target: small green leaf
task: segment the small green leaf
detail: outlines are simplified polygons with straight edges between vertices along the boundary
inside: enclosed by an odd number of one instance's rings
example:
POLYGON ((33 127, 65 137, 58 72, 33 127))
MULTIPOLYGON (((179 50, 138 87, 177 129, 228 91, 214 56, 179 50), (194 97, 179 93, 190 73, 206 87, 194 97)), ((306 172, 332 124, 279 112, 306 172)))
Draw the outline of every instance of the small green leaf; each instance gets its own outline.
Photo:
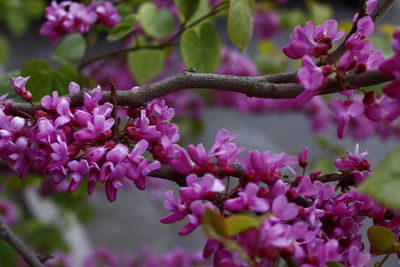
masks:
MULTIPOLYGON (((142 84, 150 80, 156 76, 162 71, 164 64, 165 51, 161 49, 138 49, 140 50, 133 51, 128 54, 128 65, 131 72, 138 84, 142 84)), ((139 43, 142 43, 139 39, 139 43)))
POLYGON ((394 253, 395 245, 395 236, 393 232, 389 229, 385 227, 381 226, 373 226, 368 229, 367 235, 368 233, 368 239, 371 245, 372 249, 375 253, 377 255, 381 255, 394 253))
POLYGON ((111 42, 119 39, 126 36, 134 30, 134 25, 137 20, 137 16, 135 14, 131 14, 126 16, 113 28, 108 36, 107 35, 107 40, 111 42))
POLYGON ((79 75, 74 66, 67 64, 61 66, 55 70, 51 69, 44 60, 37 59, 33 59, 25 64, 21 70, 21 77, 31 76, 26 85, 26 88, 32 93, 33 97, 33 101, 39 101, 43 96, 51 94, 52 91, 58 91, 60 95, 66 94, 68 91, 68 86, 70 82, 74 81, 80 83, 83 77, 79 75))
POLYGON ((233 215, 225 219, 226 231, 229 237, 240 233, 244 231, 249 229, 258 227, 259 224, 257 219, 249 215, 245 214, 236 214, 238 215, 233 215))
POLYGON ((8 40, 5 36, 1 35, 0 36, 0 62, 4 62, 7 61, 10 55, 10 45, 8 40))
POLYGON ((200 0, 189 0, 191 1, 185 0, 174 0, 174 2, 179 12, 179 13, 184 19, 186 21, 190 19, 196 11, 199 5, 200 0))
POLYGON ((187 68, 195 68, 197 72, 206 73, 210 73, 215 71, 219 65, 220 43, 219 37, 217 32, 215 28, 212 24, 208 23, 204 23, 200 28, 198 33, 192 29, 186 31, 182 36, 180 45, 182 58, 187 68))
POLYGON ((63 63, 67 63, 71 61, 79 60, 84 54, 85 50, 85 42, 84 38, 81 34, 77 33, 71 33, 62 38, 56 49, 54 56, 54 58, 63 63))
POLYGON ((204 215, 203 220, 203 228, 206 234, 210 237, 219 240, 223 239, 228 236, 224 219, 218 212, 212 209, 208 208, 207 208, 204 215))
POLYGON ((345 267, 344 265, 338 262, 334 261, 328 261, 327 264, 328 267, 345 267))
POLYGON ((229 6, 227 26, 228 34, 231 40, 239 49, 244 50, 249 42, 252 36, 253 26, 253 18, 252 13, 251 0, 230 0, 230 4, 229 6))
POLYGON ((138 11, 139 19, 144 31, 151 36, 159 38, 165 37, 167 35, 174 29, 175 23, 174 17, 172 15, 167 9, 161 8, 163 9, 158 9, 154 3, 149 2, 145 2, 140 6, 138 11))
POLYGON ((400 210, 400 194, 398 193, 400 189, 400 166, 399 162, 400 154, 400 148, 396 148, 386 155, 385 158, 381 161, 377 167, 364 183, 361 184, 358 189, 363 193, 369 196, 378 202, 384 205, 393 209, 400 210))

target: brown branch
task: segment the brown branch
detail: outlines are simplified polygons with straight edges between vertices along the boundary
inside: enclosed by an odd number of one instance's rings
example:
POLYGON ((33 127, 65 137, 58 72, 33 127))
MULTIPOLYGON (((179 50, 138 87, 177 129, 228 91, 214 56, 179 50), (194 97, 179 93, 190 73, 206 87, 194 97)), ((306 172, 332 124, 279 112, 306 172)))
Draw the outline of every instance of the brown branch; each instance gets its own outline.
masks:
MULTIPOLYGON (((149 176, 156 178, 168 180, 172 181, 176 183, 180 186, 186 186, 186 176, 179 173, 173 170, 170 166, 163 164, 161 168, 150 173, 149 176)), ((346 184, 350 184, 353 180, 354 176, 350 173, 333 173, 331 174, 327 174, 318 176, 314 181, 320 181, 323 183, 336 182, 340 182, 346 184)), ((238 178, 245 174, 245 170, 241 166, 237 164, 233 173, 218 173, 217 176, 230 176, 238 178)), ((292 183, 290 184, 293 186, 296 184, 292 183)))
MULTIPOLYGON (((336 50, 332 52, 333 53, 329 55, 326 60, 326 64, 332 64, 341 58, 344 53, 345 53, 347 49, 345 46, 345 44, 347 40, 352 34, 356 32, 357 28, 357 22, 355 22, 351 30, 342 43, 338 46, 336 50)), ((375 23, 376 24, 380 22, 380 21, 384 16, 390 9, 396 0, 386 0, 381 7, 372 14, 372 19, 375 23)), ((362 18, 365 14, 365 1, 362 1, 358 14, 357 21, 362 18)))
POLYGON ((29 266, 34 267, 44 267, 44 266, 38 256, 27 246, 23 243, 9 227, 6 223, 1 215, 0 216, 0 239, 4 240, 7 243, 15 249, 23 258, 29 266))
MULTIPOLYGON (((301 85, 291 82, 287 83, 283 83, 284 78, 292 81, 293 74, 282 74, 254 77, 244 77, 214 74, 208 74, 196 73, 185 71, 160 81, 144 86, 139 89, 123 91, 117 91, 117 97, 118 105, 133 107, 141 107, 153 99, 167 95, 171 93, 186 89, 201 89, 203 88, 242 93, 249 97, 253 97, 275 99, 287 99, 294 98, 300 94, 304 89, 301 85), (281 83, 272 83, 267 81, 283 82, 281 83)), ((342 84, 334 80, 330 80, 325 88, 320 94, 329 94, 350 89, 344 88, 344 84, 356 87, 364 87, 379 84, 390 81, 395 78, 391 75, 384 74, 377 70, 350 76, 344 80, 342 84)), ((19 115, 23 112, 29 114, 33 114, 33 109, 31 104, 23 103, 13 103, 10 110, 12 114, 19 115)), ((83 97, 84 91, 79 92, 71 95, 65 95, 71 99, 71 107, 78 107, 83 105, 83 97)), ((103 98, 100 103, 108 102, 112 102, 111 92, 103 92, 103 98)), ((42 109, 40 103, 34 103, 35 109, 42 109)))

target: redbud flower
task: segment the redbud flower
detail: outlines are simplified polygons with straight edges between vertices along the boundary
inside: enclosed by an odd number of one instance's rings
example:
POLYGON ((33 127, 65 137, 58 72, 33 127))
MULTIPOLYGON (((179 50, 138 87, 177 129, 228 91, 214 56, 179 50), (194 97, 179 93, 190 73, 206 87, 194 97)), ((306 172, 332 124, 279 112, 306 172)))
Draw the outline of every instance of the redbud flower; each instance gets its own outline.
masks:
POLYGON ((299 166, 303 168, 306 168, 308 164, 307 160, 308 156, 308 147, 304 147, 301 151, 298 158, 299 160, 299 166))
POLYGON ((13 86, 17 94, 24 100, 28 102, 30 102, 32 99, 32 94, 28 91, 26 90, 25 86, 30 76, 24 77, 20 76, 16 78, 10 78, 11 83, 13 86))
POLYGON ((299 105, 304 103, 308 101, 313 97, 318 94, 319 91, 323 89, 324 84, 325 85, 326 81, 325 77, 321 68, 317 67, 310 57, 306 55, 302 59, 302 66, 297 72, 296 81, 301 84, 304 88, 303 92, 294 99, 294 105, 299 105))
POLYGON ((224 206, 226 209, 233 210, 249 209, 257 212, 267 212, 269 208, 269 204, 266 199, 257 197, 257 195, 259 188, 256 184, 252 183, 248 183, 246 187, 243 191, 239 192, 239 197, 226 200, 224 206))

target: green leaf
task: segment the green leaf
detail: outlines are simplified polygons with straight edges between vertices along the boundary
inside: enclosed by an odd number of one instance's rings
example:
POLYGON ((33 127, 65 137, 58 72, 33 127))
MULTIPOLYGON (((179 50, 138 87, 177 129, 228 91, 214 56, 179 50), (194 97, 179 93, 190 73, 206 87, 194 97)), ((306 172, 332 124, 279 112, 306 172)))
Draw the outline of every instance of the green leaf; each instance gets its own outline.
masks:
POLYGON ((68 91, 68 86, 70 82, 75 81, 81 84, 82 76, 80 76, 73 65, 65 64, 61 66, 55 70, 51 69, 44 60, 37 59, 33 59, 25 64, 21 70, 21 76, 31 76, 26 85, 26 88, 32 93, 33 97, 33 101, 39 101, 43 96, 51 94, 54 91, 58 91, 60 95, 66 94, 68 91))
POLYGON ((0 62, 4 62, 7 61, 10 55, 10 45, 8 40, 5 36, 1 35, 0 36, 0 62))
POLYGON ((161 49, 138 49, 140 50, 133 51, 128 54, 128 65, 131 72, 138 84, 142 84, 150 80, 156 76, 162 71, 164 64, 165 51, 161 49))
POLYGON ((18 255, 14 249, 8 244, 5 242, 0 242, 0 259, 1 259, 0 263, 0 267, 4 267, 17 266, 18 255))
POLYGON ((174 2, 178 10, 180 15, 184 18, 185 21, 189 20, 195 13, 199 5, 200 0, 174 0, 174 2))
POLYGON ((399 162, 400 154, 400 146, 386 155, 384 159, 381 161, 377 167, 364 183, 361 184, 358 189, 363 193, 369 196, 378 202, 384 205, 393 209, 400 210, 400 196, 399 192, 400 188, 400 166, 399 162))
POLYGON ((230 0, 230 4, 229 6, 227 26, 228 34, 231 40, 239 49, 244 50, 249 42, 252 36, 253 26, 253 20, 251 4, 251 0, 230 0))
POLYGON ((85 50, 85 46, 86 46, 84 37, 81 34, 77 33, 71 33, 62 38, 56 49, 54 57, 57 60, 63 63, 67 63, 71 61, 79 60, 84 54, 85 50))
POLYGON ((395 236, 393 232, 389 229, 385 227, 381 226, 373 226, 368 229, 367 235, 368 233, 368 239, 370 243, 372 248, 376 255, 381 255, 394 253, 395 243, 395 236))
POLYGON ((328 261, 327 264, 328 267, 345 267, 344 265, 338 262, 334 261, 328 261))
POLYGON ((139 19, 144 31, 149 35, 155 37, 160 38, 164 37, 170 33, 171 33, 174 28, 175 24, 174 18, 170 12, 166 9, 162 8, 163 9, 158 9, 155 4, 150 2, 146 2, 140 6, 138 11, 139 19))
POLYGON ((226 233, 227 231, 228 236, 232 236, 240 233, 244 231, 249 229, 258 227, 259 224, 257 219, 249 215, 245 214, 236 214, 238 215, 233 215, 225 219, 226 233))
POLYGON ((107 35, 107 40, 111 42, 119 39, 126 36, 134 30, 134 24, 135 24, 137 20, 137 16, 135 14, 131 14, 126 16, 113 28, 108 36, 107 35))
POLYGON ((180 45, 181 51, 181 55, 185 64, 187 68, 195 68, 197 72, 206 73, 210 73, 215 71, 219 65, 220 43, 219 37, 217 32, 215 28, 212 24, 208 23, 204 23, 200 28, 198 33, 192 29, 186 31, 182 36, 180 45))
POLYGON ((317 2, 313 0, 307 0, 306 3, 308 9, 310 13, 311 19, 314 23, 316 25, 321 24, 325 21, 333 17, 334 13, 332 8, 330 5, 326 4, 322 4, 317 2))
POLYGON ((207 208, 204 215, 203 220, 203 228, 205 232, 208 236, 213 238, 219 240, 223 239, 228 236, 224 219, 218 212, 212 209, 208 208, 207 208))

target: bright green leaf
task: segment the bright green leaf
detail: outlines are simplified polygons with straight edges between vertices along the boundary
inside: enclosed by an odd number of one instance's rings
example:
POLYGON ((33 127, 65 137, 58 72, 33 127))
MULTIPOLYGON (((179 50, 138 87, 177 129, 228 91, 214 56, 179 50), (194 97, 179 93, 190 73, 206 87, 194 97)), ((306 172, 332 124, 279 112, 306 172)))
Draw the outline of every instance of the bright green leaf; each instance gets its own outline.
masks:
POLYGON ((253 25, 253 17, 252 13, 251 0, 230 0, 228 15, 228 19, 227 26, 228 34, 231 40, 239 49, 244 50, 247 45, 252 37, 253 25))
POLYGON ((327 266, 330 267, 345 267, 344 265, 338 262, 334 261, 329 261, 328 263, 327 261, 327 266))
POLYGON ((393 232, 389 229, 385 227, 381 226, 373 226, 368 229, 367 235, 368 233, 368 239, 375 254, 378 255, 390 254, 394 252, 395 244, 395 236, 393 232))
POLYGON ((5 36, 1 35, 0 36, 0 62, 4 62, 7 61, 10 55, 10 45, 8 40, 5 36))
POLYGON ((137 19, 137 17, 135 14, 131 14, 126 16, 115 26, 107 37, 107 40, 111 42, 119 39, 126 36, 134 30, 134 25, 137 19))
POLYGON ((232 236, 240 233, 244 231, 249 229, 258 227, 258 220, 255 218, 249 215, 245 214, 236 214, 238 215, 233 215, 225 219, 226 231, 229 236, 232 236))
POLYGON ((67 63, 71 61, 79 60, 84 54, 85 50, 85 42, 84 38, 81 34, 77 33, 71 33, 62 38, 56 49, 54 57, 56 59, 63 63, 67 63))
POLYGON ((180 15, 184 18, 185 21, 189 20, 195 13, 199 5, 200 0, 189 0, 191 1, 185 0, 174 0, 174 2, 178 10, 180 15))
POLYGON ((144 31, 148 34, 154 37, 160 38, 164 37, 170 33, 171 33, 174 28, 175 24, 174 18, 170 12, 166 9, 162 8, 163 9, 158 9, 155 4, 150 2, 146 2, 141 5, 138 11, 139 19, 144 31))
POLYGON ((187 68, 195 68, 197 72, 206 73, 210 73, 215 71, 219 65, 220 43, 219 37, 217 32, 215 28, 212 24, 208 23, 204 23, 200 28, 199 33, 192 29, 186 31, 182 36, 180 45, 182 58, 187 68))
POLYGON ((366 194, 374 199, 378 202, 384 205, 393 209, 400 210, 400 196, 399 192, 400 188, 400 166, 399 162, 400 154, 400 147, 388 153, 385 157, 379 164, 372 174, 366 181, 359 186, 359 191, 366 194))
POLYGON ((138 84, 142 84, 150 80, 159 74, 162 70, 164 65, 165 51, 161 49, 139 49, 128 54, 128 65, 131 72, 138 84))
POLYGON ((32 93, 33 97, 33 101, 39 101, 43 96, 51 94, 52 91, 58 91, 60 96, 68 92, 68 86, 70 82, 74 81, 80 83, 82 78, 78 73, 75 68, 71 65, 65 64, 54 70, 49 67, 45 61, 38 59, 34 59, 26 63, 21 70, 21 76, 31 76, 26 85, 26 88, 32 93))
POLYGON ((223 239, 228 236, 224 219, 218 212, 212 209, 207 208, 204 215, 203 220, 203 228, 205 232, 208 236, 213 238, 219 240, 223 239))

